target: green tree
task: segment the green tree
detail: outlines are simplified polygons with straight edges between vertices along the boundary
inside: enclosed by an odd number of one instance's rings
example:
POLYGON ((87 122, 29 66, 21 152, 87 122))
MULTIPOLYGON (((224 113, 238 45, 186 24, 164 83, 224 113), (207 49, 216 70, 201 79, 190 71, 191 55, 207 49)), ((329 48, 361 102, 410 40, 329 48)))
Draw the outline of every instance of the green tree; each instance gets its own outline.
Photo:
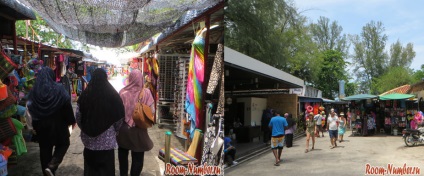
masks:
POLYGON ((53 29, 50 28, 47 24, 41 17, 37 15, 37 19, 35 20, 30 21, 30 25, 28 26, 26 25, 26 21, 22 20, 16 22, 16 30, 17 36, 26 38, 27 34, 27 30, 28 32, 28 36, 31 40, 39 42, 46 43, 52 46, 56 46, 60 48, 65 48, 69 49, 73 47, 72 42, 68 38, 61 34, 56 33, 53 29))
POLYGON ((339 81, 342 80, 347 80, 347 77, 345 69, 347 65, 347 64, 343 58, 343 54, 341 52, 334 50, 328 50, 323 52, 322 57, 322 65, 321 70, 319 76, 319 82, 318 87, 322 92, 323 97, 329 98, 332 99, 336 97, 339 91, 339 81))
POLYGON ((318 19, 317 23, 312 23, 311 26, 311 33, 312 31, 314 41, 316 42, 320 51, 335 50, 340 52, 344 55, 342 56, 346 56, 348 55, 348 51, 349 45, 348 43, 346 34, 342 35, 343 27, 338 25, 337 21, 333 21, 330 25, 330 19, 322 16, 318 19))
POLYGON ((408 68, 406 68, 402 66, 397 66, 399 67, 390 67, 385 74, 378 78, 375 78, 373 82, 373 86, 376 91, 376 94, 380 94, 392 89, 406 84, 410 84, 413 83, 414 79, 412 75, 412 70, 408 68))
POLYGON ((352 42, 354 47, 354 52, 352 58, 352 60, 355 66, 354 71, 360 83, 360 88, 362 93, 376 93, 374 88, 372 90, 372 81, 385 73, 387 66, 388 57, 385 51, 386 42, 388 37, 383 33, 385 29, 381 22, 376 22, 372 21, 364 26, 360 35, 355 35, 350 38, 352 42))
POLYGON ((407 68, 409 68, 411 64, 413 59, 416 55, 416 54, 413 48, 413 44, 412 43, 408 43, 404 48, 398 39, 397 42, 391 45, 390 52, 390 57, 389 66, 392 67, 397 67, 401 66, 407 68))
POLYGON ((298 14, 292 2, 286 1, 280 1, 258 0, 248 1, 228 0, 224 19, 226 27, 225 33, 226 45, 227 46, 247 55, 281 69, 283 67, 287 64, 287 58, 291 56, 290 49, 287 48, 292 47, 292 41, 296 40, 298 35, 299 30, 297 30, 303 23, 298 21, 303 18, 303 17, 298 14))
POLYGON ((357 88, 358 90, 358 84, 354 82, 348 82, 347 84, 346 82, 345 91, 345 96, 347 96, 345 97, 354 95, 358 94, 357 88))
POLYGON ((414 81, 415 82, 419 82, 423 80, 424 78, 424 64, 422 65, 421 66, 421 70, 419 70, 415 71, 413 75, 414 81))

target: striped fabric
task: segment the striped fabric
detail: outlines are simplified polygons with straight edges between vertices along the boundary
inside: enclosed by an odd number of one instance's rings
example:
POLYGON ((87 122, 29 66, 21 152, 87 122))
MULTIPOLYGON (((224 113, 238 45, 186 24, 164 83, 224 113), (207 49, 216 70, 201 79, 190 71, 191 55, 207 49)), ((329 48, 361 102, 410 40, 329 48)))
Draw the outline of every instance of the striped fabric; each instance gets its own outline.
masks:
MULTIPOLYGON (((197 159, 184 152, 180 150, 175 148, 171 148, 170 151, 170 160, 171 164, 176 165, 186 165, 190 162, 192 162, 194 164, 198 163, 197 162, 197 159)), ((162 160, 164 160, 165 156, 165 148, 161 148, 159 152, 159 158, 162 160)))

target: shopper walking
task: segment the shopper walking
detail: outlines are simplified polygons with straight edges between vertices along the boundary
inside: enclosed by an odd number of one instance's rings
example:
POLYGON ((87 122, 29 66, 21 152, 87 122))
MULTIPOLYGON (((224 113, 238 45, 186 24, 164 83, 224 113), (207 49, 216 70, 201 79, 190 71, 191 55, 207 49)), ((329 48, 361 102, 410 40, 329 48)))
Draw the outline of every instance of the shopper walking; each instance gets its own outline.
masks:
POLYGON ((341 111, 340 116, 338 119, 339 123, 338 127, 339 143, 343 142, 343 137, 345 133, 346 129, 347 122, 343 112, 342 113, 341 111))
POLYGON ((262 116, 261 123, 263 135, 263 140, 264 144, 269 145, 270 143, 269 144, 271 137, 271 131, 268 126, 269 123, 271 119, 273 114, 273 110, 269 108, 268 108, 264 110, 262 116))
POLYGON ((78 100, 77 113, 77 121, 78 125, 81 129, 81 139, 84 145, 84 176, 115 176, 115 160, 114 149, 117 148, 116 136, 124 119, 125 113, 122 101, 115 89, 108 81, 106 72, 103 69, 99 68, 93 72, 92 78, 86 89, 82 93, 78 100))
POLYGON ((55 82, 55 75, 52 69, 45 67, 37 74, 35 85, 29 95, 27 105, 32 121, 32 125, 38 138, 38 140, 40 151, 40 161, 43 174, 50 176, 54 175, 69 147, 70 143, 70 133, 68 129, 70 125, 75 125, 75 119, 72 107, 70 95, 61 84, 55 82))
POLYGON ((128 157, 130 149, 132 158, 130 174, 132 176, 139 176, 142 172, 144 160, 144 152, 151 150, 153 147, 153 143, 148 134, 148 130, 145 128, 140 128, 136 127, 132 117, 136 102, 141 92, 143 93, 143 98, 141 99, 141 103, 148 105, 151 109, 154 114, 155 110, 155 106, 153 97, 149 89, 144 87, 144 79, 143 75, 141 71, 137 69, 132 70, 129 76, 129 84, 120 91, 120 96, 124 104, 125 110, 125 122, 120 129, 117 139, 119 147, 118 152, 120 175, 123 176, 128 176, 128 157))
POLYGON ((311 137, 312 139, 312 146, 311 150, 314 150, 315 140, 316 122, 313 117, 314 117, 314 114, 311 112, 310 112, 307 117, 306 122, 306 147, 305 152, 306 154, 309 150, 309 143, 311 137))
POLYGON ((285 144, 287 148, 289 148, 293 146, 293 135, 297 128, 295 120, 292 118, 292 114, 285 113, 287 114, 284 115, 288 124, 287 128, 285 130, 285 144))
POLYGON ((337 143, 336 143, 338 131, 338 126, 337 124, 338 118, 335 112, 334 113, 334 109, 331 109, 331 111, 328 118, 327 119, 327 127, 329 131, 329 133, 331 144, 330 148, 332 149, 336 147, 337 147, 337 143))
POLYGON ((324 130, 322 126, 322 120, 325 113, 324 112, 323 110, 321 113, 314 116, 314 119, 316 123, 316 133, 315 131, 316 137, 320 137, 320 133, 319 135, 320 131, 322 133, 322 137, 324 137, 324 130))
POLYGON ((268 125, 272 132, 271 143, 271 148, 276 160, 275 161, 275 166, 279 166, 280 164, 282 151, 284 146, 285 129, 288 125, 288 124, 285 118, 280 116, 280 115, 279 111, 275 110, 274 112, 275 116, 273 117, 268 125))

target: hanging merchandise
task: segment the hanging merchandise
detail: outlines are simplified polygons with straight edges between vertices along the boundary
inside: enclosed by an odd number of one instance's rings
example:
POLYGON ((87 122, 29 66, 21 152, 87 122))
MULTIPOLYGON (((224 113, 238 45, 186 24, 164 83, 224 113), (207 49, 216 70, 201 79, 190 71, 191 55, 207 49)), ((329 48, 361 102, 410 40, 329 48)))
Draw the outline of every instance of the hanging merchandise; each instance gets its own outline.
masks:
POLYGON ((7 85, 2 83, 0 79, 0 101, 1 101, 5 100, 8 96, 7 85))
POLYGON ((190 131, 191 138, 193 138, 195 128, 200 128, 203 124, 203 120, 201 110, 203 105, 202 92, 202 86, 204 79, 204 61, 205 63, 204 52, 205 40, 203 36, 204 30, 198 32, 192 44, 189 68, 187 87, 186 95, 185 108, 188 114, 189 114, 189 118, 191 122, 191 126, 190 131))
POLYGON ((27 153, 27 149, 26 146, 25 141, 22 134, 22 130, 24 127, 24 126, 19 120, 12 118, 13 123, 15 127, 16 131, 17 134, 13 136, 12 141, 16 148, 16 152, 18 156, 23 155, 21 154, 27 153))
POLYGON ((0 118, 0 129, 3 129, 1 130, 0 131, 0 142, 2 142, 2 143, 6 140, 12 137, 17 134, 17 131, 13 123, 11 118, 0 118))
POLYGON ((8 89, 8 96, 5 100, 1 101, 0 102, 0 111, 2 111, 9 107, 10 106, 16 103, 16 99, 12 92, 11 93, 10 89, 8 89))

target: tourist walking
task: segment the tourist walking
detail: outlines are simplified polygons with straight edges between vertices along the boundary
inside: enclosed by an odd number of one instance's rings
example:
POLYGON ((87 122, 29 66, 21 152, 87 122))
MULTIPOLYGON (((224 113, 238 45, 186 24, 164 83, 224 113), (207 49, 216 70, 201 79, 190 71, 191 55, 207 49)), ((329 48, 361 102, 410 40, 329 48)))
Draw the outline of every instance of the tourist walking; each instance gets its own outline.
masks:
POLYGON ((280 114, 276 109, 274 112, 275 115, 271 120, 268 126, 271 130, 272 134, 271 141, 271 145, 272 151, 276 159, 274 164, 275 166, 279 166, 280 164, 282 151, 284 146, 285 129, 288 125, 288 124, 285 118, 280 116, 280 114))
POLYGON ((316 137, 320 137, 319 131, 320 132, 322 133, 322 137, 324 137, 324 130, 322 124, 322 120, 325 113, 323 110, 321 113, 316 115, 315 117, 314 115, 314 119, 316 123, 316 137))
POLYGON ((150 107, 154 115, 155 109, 154 99, 149 89, 144 87, 144 79, 143 74, 140 70, 136 69, 132 70, 129 76, 129 81, 128 85, 123 88, 120 92, 120 96, 124 104, 125 110, 125 122, 121 127, 117 139, 119 148, 118 149, 119 168, 121 176, 128 176, 128 166, 129 168, 128 159, 129 151, 131 151, 131 157, 132 159, 130 173, 131 176, 139 176, 142 172, 144 160, 144 153, 152 149, 153 147, 153 143, 148 134, 147 128, 140 128, 136 127, 133 118, 133 114, 136 103, 139 99, 140 92, 143 94, 140 102, 150 107))
POLYGON ((38 138, 38 140, 40 151, 40 161, 43 174, 50 176, 54 175, 69 147, 70 143, 70 138, 69 125, 75 125, 75 119, 70 96, 63 86, 60 84, 55 82, 55 74, 52 69, 45 67, 37 74, 37 76, 35 84, 29 95, 27 105, 29 113, 32 119, 32 125, 38 138))
POLYGON ((92 78, 86 89, 82 93, 78 101, 76 115, 78 125, 81 129, 81 139, 85 147, 83 152, 84 160, 84 176, 115 176, 115 158, 114 149, 117 148, 116 136, 122 124, 125 114, 123 103, 118 93, 111 84, 107 81, 107 75, 104 69, 98 68, 93 73, 92 78))
POLYGON ((314 117, 314 114, 311 112, 310 112, 307 117, 306 122, 306 147, 305 152, 306 154, 309 150, 309 143, 311 137, 312 139, 312 146, 311 151, 314 150, 315 140, 316 122, 313 117, 314 117))
POLYGON ((338 119, 339 122, 338 129, 339 143, 343 142, 343 137, 345 133, 346 129, 347 122, 343 112, 342 113, 341 111, 340 116, 338 119))
POLYGON ((334 109, 331 109, 331 111, 328 118, 327 119, 327 129, 329 132, 329 133, 331 144, 330 148, 332 149, 336 147, 337 147, 337 142, 336 144, 338 132, 338 126, 337 124, 338 118, 335 112, 334 113, 334 109))
POLYGON ((293 146, 293 135, 297 128, 295 120, 292 118, 292 114, 285 113, 287 114, 284 115, 288 124, 287 128, 285 130, 285 145, 288 149, 289 148, 293 146))

